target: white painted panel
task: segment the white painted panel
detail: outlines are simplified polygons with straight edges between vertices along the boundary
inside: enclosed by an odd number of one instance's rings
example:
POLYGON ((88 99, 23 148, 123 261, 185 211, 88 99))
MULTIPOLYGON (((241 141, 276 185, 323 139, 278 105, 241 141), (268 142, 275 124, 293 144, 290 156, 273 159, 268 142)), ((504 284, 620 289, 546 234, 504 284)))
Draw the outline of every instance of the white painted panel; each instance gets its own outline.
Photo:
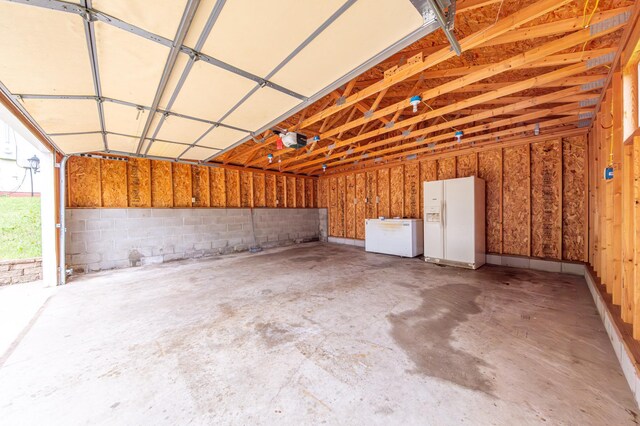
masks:
POLYGON ((275 74, 271 80, 278 84, 307 96, 314 94, 365 62, 389 46, 420 27, 423 21, 421 16, 408 0, 391 1, 387 0, 359 0, 285 66, 282 70, 275 74))
POLYGON ((148 110, 139 110, 133 107, 111 102, 103 102, 103 109, 105 117, 105 127, 108 132, 113 132, 136 136, 140 136, 143 129, 149 113, 148 110))
POLYGON ((174 39, 186 5, 186 0, 93 0, 93 7, 96 9, 150 32, 164 37, 170 39, 174 39))
POLYGON ((248 133, 220 126, 215 128, 210 132, 201 140, 198 143, 199 146, 214 148, 223 149, 244 138, 248 133))
POLYGON ((440 259, 444 258, 444 239, 443 218, 444 202, 443 195, 444 186, 442 181, 434 181, 430 182, 424 182, 424 245, 425 243, 424 252, 425 256, 440 259))
POLYGON ((46 99, 24 99, 23 104, 29 113, 47 133, 64 133, 101 131, 100 125, 97 102, 93 100, 46 99))
POLYGON ((168 103, 172 96, 183 73, 185 68, 189 62, 189 57, 183 53, 179 53, 177 57, 172 71, 169 78, 164 92, 160 100, 159 104, 159 108, 163 110, 167 110, 168 103))
POLYGON ((0 79, 13 94, 21 94, 95 95, 94 91, 88 52, 82 18, 74 14, 59 12, 37 7, 0 1, 0 79))
POLYGON ((218 150, 211 149, 207 148, 199 147, 196 146, 188 150, 181 158, 187 160, 194 160, 201 161, 206 159, 215 154, 218 150))
POLYGON ((117 135, 110 134, 106 136, 109 149, 110 150, 132 153, 136 153, 135 152, 140 138, 117 135))
POLYGON ((259 89, 223 121, 224 124, 253 131, 256 131, 280 115, 283 114, 302 101, 265 86, 259 89))
POLYGON ((468 263, 475 263, 475 254, 474 237, 475 233, 474 204, 474 186, 473 177, 469 178, 444 180, 445 204, 444 203, 445 252, 445 258, 452 261, 468 263))
POLYGON ((343 4, 344 0, 305 1, 295 0, 228 0, 223 8, 202 50, 207 54, 260 77, 265 77, 343 4))
POLYGON ((143 106, 151 106, 169 53, 169 48, 131 33, 101 22, 95 22, 96 45, 103 96, 131 102, 143 106))
POLYGON ((65 154, 103 151, 104 147, 102 135, 98 133, 93 134, 77 135, 55 136, 51 138, 58 147, 63 150, 65 154))
POLYGON ((173 158, 177 157, 189 147, 187 145, 175 144, 166 142, 156 141, 152 145, 147 155, 153 156, 173 158))
POLYGON ((170 116, 165 119, 161 128, 156 137, 158 139, 160 139, 175 142, 179 142, 191 144, 195 141, 211 127, 211 124, 183 118, 176 116, 170 116))

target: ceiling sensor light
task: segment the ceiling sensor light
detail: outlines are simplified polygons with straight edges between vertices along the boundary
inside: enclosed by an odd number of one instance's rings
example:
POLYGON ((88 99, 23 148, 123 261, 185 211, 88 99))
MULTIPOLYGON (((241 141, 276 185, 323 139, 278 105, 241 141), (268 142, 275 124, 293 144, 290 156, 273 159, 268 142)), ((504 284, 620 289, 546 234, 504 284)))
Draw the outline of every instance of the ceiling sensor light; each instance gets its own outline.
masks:
POLYGON ((421 97, 416 95, 410 98, 410 103, 413 107, 413 113, 417 113, 418 109, 418 106, 422 100, 421 97))
POLYGON ((327 167, 326 164, 322 164, 322 168, 323 172, 326 172, 327 167))
POLYGON ((534 135, 538 136, 540 133, 540 127, 539 123, 536 123, 534 129, 534 135))
POLYGON ((461 142, 462 136, 463 138, 464 132, 462 131, 456 131, 455 133, 455 137, 457 141, 457 142, 461 142))
POLYGON ((312 139, 312 142, 318 142, 320 139, 320 137, 316 135, 316 137, 315 135, 312 139))
POLYGON ((273 154, 269 153, 267 156, 269 163, 270 164, 272 163, 273 159, 273 154))

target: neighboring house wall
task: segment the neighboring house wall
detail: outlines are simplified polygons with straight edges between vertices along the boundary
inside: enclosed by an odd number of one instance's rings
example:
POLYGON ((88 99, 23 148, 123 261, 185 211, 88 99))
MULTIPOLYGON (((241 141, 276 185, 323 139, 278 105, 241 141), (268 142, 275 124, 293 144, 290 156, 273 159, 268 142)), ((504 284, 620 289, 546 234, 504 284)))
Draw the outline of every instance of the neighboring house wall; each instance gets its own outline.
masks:
MULTIPOLYGON (((0 194, 9 192, 14 193, 30 193, 31 189, 31 184, 28 166, 29 164, 28 159, 35 155, 42 159, 42 156, 39 151, 12 129, 4 122, 0 120, 0 194)), ((37 173, 33 175, 34 193, 40 193, 40 188, 39 181, 41 174, 37 173)))
POLYGON ((42 258, 32 258, 30 259, 20 259, 0 261, 0 285, 23 283, 35 281, 42 279, 42 258))

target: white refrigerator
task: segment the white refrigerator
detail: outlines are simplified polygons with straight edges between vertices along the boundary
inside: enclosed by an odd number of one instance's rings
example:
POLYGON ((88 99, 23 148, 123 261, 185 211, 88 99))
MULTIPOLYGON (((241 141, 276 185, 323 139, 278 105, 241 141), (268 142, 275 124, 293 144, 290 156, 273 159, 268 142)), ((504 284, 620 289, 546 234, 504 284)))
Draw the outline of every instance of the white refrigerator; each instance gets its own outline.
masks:
POLYGON ((485 180, 472 176, 463 178, 424 182, 424 255, 427 262, 438 263, 475 269, 485 264, 485 180))

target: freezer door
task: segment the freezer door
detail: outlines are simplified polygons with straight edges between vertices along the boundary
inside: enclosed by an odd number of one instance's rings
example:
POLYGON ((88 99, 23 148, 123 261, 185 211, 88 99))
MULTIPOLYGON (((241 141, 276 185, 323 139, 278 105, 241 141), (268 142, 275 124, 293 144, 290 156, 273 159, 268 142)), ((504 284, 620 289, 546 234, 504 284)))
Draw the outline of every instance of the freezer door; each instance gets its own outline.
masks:
POLYGON ((444 258, 450 261, 473 263, 475 262, 475 251, 474 242, 475 228, 474 183, 473 179, 453 179, 444 181, 444 254, 444 258))
POLYGON ((424 182, 424 256, 429 258, 444 259, 444 254, 443 212, 443 181, 424 182))

